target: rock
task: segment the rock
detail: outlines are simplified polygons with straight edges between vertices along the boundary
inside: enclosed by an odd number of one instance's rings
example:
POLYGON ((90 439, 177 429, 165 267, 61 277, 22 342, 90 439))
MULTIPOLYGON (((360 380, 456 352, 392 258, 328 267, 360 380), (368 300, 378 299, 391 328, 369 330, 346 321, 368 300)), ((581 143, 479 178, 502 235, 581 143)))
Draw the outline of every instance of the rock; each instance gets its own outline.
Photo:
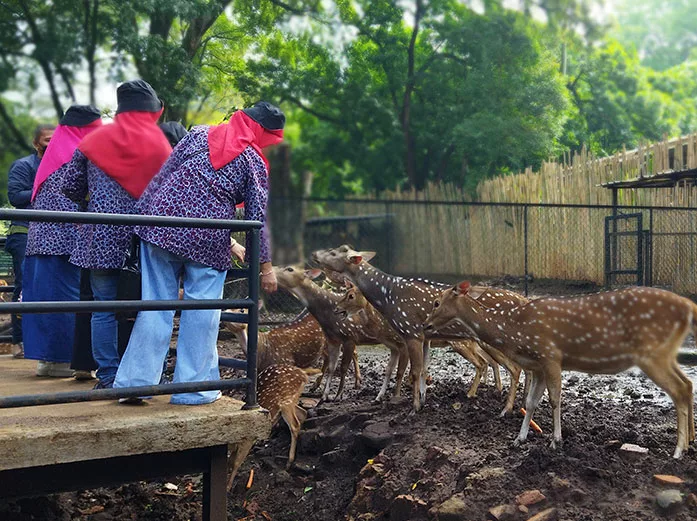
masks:
POLYGON ((433 446, 428 449, 426 457, 426 461, 433 461, 437 460, 446 459, 450 456, 450 452, 449 452, 442 448, 437 446, 433 446))
POLYGON ((487 516, 487 520, 498 521, 510 521, 514 520, 518 512, 517 507, 511 505, 505 504, 507 505, 500 505, 489 509, 487 516))
POLYGON ((645 457, 648 453, 650 449, 634 444, 628 443, 624 443, 620 448, 620 453, 622 457, 630 461, 634 461, 641 458, 645 457))
POLYGON ((656 496, 656 503, 661 510, 666 513, 675 511, 683 504, 683 499, 679 490, 673 489, 667 489, 659 492, 656 496))
POLYGON ((656 474, 653 479, 658 483, 662 485, 670 485, 672 486, 684 484, 684 480, 676 476, 670 475, 656 474))
POLYGON ((324 453, 336 449, 341 443, 344 437, 348 432, 346 425, 339 425, 329 432, 321 433, 318 435, 317 444, 317 448, 319 452, 324 453))
POLYGON ((519 511, 524 514, 528 514, 529 513, 529 509, 527 506, 523 505, 519 505, 518 508, 519 511))
POLYGON ((315 430, 301 430, 298 437, 298 448, 300 453, 305 454, 316 454, 318 451, 319 431, 315 430))
POLYGON ((529 506, 545 501, 546 498, 539 490, 535 489, 533 490, 528 490, 516 496, 516 503, 519 505, 529 506))
POLYGON ((283 470, 280 470, 275 473, 274 479, 275 477, 275 483, 278 484, 283 484, 291 482, 293 478, 292 477, 287 471, 283 470))
POLYGON ((305 397, 301 397, 299 401, 301 406, 306 410, 311 409, 317 406, 319 402, 319 400, 315 398, 305 397))
POLYGON ((693 493, 691 493, 687 498, 686 503, 688 506, 694 509, 697 509, 697 495, 693 493))
POLYGON ((468 518, 468 510, 465 502, 463 493, 459 493, 452 496, 436 508, 438 521, 466 521, 468 518))
POLYGON ((352 416, 350 413, 342 413, 328 419, 325 424, 330 426, 343 425, 347 425, 352 418, 352 416))
POLYGON ((426 502, 411 495, 398 495, 393 502, 390 508, 390 519, 395 519, 404 520, 411 519, 415 517, 424 517, 427 511, 427 504, 426 502))
POLYGON ((388 422, 376 422, 365 427, 359 436, 359 438, 367 447, 378 450, 381 450, 391 443, 394 437, 388 422))
POLYGON ((357 428, 361 428, 365 427, 367 422, 373 418, 373 413, 360 413, 355 415, 349 422, 349 427, 354 429, 357 428))
POLYGON ((504 468, 498 467, 485 467, 476 472, 467 475, 466 479, 466 483, 468 488, 472 486, 476 482, 499 478, 505 475, 506 472, 504 468))
POLYGON ((566 491, 571 488, 571 484, 569 480, 561 478, 558 476, 552 473, 551 478, 551 489, 558 493, 562 493, 566 491))
POLYGON ((533 516, 528 519, 528 521, 556 521, 557 519, 558 513, 556 508, 550 508, 545 510, 544 510, 533 516))
POLYGON ((572 386, 578 384, 579 380, 579 377, 575 375, 574 375, 569 378, 568 377, 567 384, 568 386, 572 386))

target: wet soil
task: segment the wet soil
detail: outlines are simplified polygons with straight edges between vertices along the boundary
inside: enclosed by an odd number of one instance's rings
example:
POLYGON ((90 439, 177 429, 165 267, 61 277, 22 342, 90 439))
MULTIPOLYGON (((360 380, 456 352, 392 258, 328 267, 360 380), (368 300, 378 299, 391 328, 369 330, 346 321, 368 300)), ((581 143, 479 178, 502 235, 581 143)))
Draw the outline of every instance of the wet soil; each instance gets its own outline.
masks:
MULTIPOLYGON (((373 403, 381 382, 387 351, 378 347, 359 350, 364 385, 356 391, 351 380, 343 400, 317 405, 317 399, 303 397, 303 405, 310 410, 300 437, 296 465, 285 471, 289 437, 286 425, 278 425, 269 441, 252 449, 229 496, 229 519, 250 521, 411 520, 459 519, 472 521, 490 519, 489 509, 502 505, 513 505, 501 520, 526 520, 545 509, 556 508, 557 520, 697 520, 697 507, 688 496, 697 492, 697 454, 693 448, 680 462, 671 458, 676 439, 674 409, 661 391, 637 370, 614 377, 598 377, 570 373, 565 376, 562 417, 564 441, 562 449, 550 449, 551 412, 545 399, 535 417, 544 433, 531 432, 528 442, 518 449, 511 444, 521 424, 520 414, 501 419, 498 414, 505 400, 490 378, 473 400, 465 397, 474 370, 458 355, 446 349, 434 350, 430 372, 433 379, 424 410, 412 416, 408 389, 403 398, 380 404, 373 403), (654 474, 672 474, 686 481, 674 487, 680 491, 683 502, 667 513, 656 504, 656 495, 665 488, 655 482, 654 474), (527 514, 516 508, 516 496, 528 490, 539 490, 544 499, 528 507, 527 514), (454 494, 462 513, 461 517, 448 517, 438 508, 454 494), (619 447, 624 443, 633 443, 649 449, 645 456, 625 457, 619 447), (251 469, 255 474, 250 489, 246 488, 251 469)), ((201 482, 199 476, 186 476, 151 482, 0 503, 0 519, 9 521, 40 520, 156 520, 179 521, 200 519, 201 482)), ((221 350, 234 355, 237 348, 227 340, 221 350)), ((697 371, 687 368, 692 379, 697 381, 697 371)))

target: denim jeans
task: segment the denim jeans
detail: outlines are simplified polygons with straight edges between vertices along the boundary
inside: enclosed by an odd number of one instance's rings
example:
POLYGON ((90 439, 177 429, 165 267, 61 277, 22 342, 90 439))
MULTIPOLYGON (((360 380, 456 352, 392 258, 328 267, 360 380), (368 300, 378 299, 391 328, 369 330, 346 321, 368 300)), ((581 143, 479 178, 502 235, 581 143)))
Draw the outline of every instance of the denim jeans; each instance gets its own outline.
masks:
MULTIPOLYGON (((141 247, 142 300, 177 300, 180 276, 184 278, 184 299, 222 299, 224 282, 226 273, 170 253, 150 243, 143 241, 141 247)), ((129 343, 118 370, 114 387, 154 385, 159 382, 172 335, 174 311, 139 311, 129 343)), ((177 347, 177 356, 173 383, 193 382, 219 379, 217 340, 221 310, 184 310, 181 314, 177 347)), ((194 405, 213 402, 220 397, 220 391, 206 391, 171 395, 171 403, 194 405)))
MULTIPOLYGON (((13 262, 14 284, 14 289, 12 301, 17 302, 22 291, 23 273, 23 264, 24 262, 28 235, 25 233, 13 233, 8 236, 6 240, 5 249, 12 257, 13 262)), ((11 314, 12 334, 12 343, 17 344, 23 341, 21 318, 15 314, 11 314)))
MULTIPOLYGON (((119 365, 118 342, 118 331, 115 313, 111 312, 93 312, 91 320, 91 337, 93 357, 97 364, 97 377, 101 381, 108 382, 115 377, 119 365)), ((119 272, 118 270, 91 270, 90 278, 93 295, 96 301, 103 301, 116 300, 119 272)))

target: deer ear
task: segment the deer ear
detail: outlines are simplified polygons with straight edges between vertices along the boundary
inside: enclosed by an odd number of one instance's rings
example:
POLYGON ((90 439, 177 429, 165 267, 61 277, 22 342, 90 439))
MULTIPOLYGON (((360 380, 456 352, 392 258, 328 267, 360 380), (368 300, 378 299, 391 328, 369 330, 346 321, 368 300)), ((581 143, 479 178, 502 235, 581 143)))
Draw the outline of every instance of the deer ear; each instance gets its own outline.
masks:
POLYGON ((467 281, 463 281, 454 287, 456 294, 460 295, 464 295, 467 294, 471 286, 471 284, 467 281))
POLYGON ((353 283, 347 278, 344 279, 344 284, 345 288, 349 290, 355 287, 353 283))
POLYGON ((305 270, 305 276, 310 279, 312 280, 316 279, 321 276, 323 272, 322 271, 321 269, 315 269, 317 268, 313 269, 305 270))
POLYGON ((364 261, 369 262, 375 257, 376 253, 377 252, 371 251, 363 251, 359 253, 362 257, 364 261))
POLYGON ((363 258, 362 255, 359 254, 349 255, 348 259, 351 264, 358 265, 362 262, 363 258))

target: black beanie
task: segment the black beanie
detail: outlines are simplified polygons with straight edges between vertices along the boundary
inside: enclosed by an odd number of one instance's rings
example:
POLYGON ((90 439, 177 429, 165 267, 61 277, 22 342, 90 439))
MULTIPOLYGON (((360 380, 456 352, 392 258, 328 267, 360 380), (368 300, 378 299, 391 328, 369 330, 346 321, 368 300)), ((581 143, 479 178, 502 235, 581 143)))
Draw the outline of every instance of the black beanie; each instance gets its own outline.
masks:
POLYGON ((259 101, 253 107, 242 110, 242 111, 267 130, 280 130, 284 128, 285 122, 285 116, 281 109, 270 103, 263 101, 259 101))
POLYGON ((171 146, 173 147, 187 134, 187 130, 181 123, 173 121, 162 123, 159 126, 160 128, 167 138, 171 146))
POLYGON ((101 117, 101 114, 99 110, 93 106, 89 105, 72 105, 67 110, 59 122, 60 125, 67 126, 80 127, 88 125, 101 117))
POLYGON ((146 81, 138 79, 122 83, 117 89, 117 97, 118 105, 116 114, 124 112, 140 111, 147 112, 157 112, 161 110, 163 106, 155 91, 146 81))

